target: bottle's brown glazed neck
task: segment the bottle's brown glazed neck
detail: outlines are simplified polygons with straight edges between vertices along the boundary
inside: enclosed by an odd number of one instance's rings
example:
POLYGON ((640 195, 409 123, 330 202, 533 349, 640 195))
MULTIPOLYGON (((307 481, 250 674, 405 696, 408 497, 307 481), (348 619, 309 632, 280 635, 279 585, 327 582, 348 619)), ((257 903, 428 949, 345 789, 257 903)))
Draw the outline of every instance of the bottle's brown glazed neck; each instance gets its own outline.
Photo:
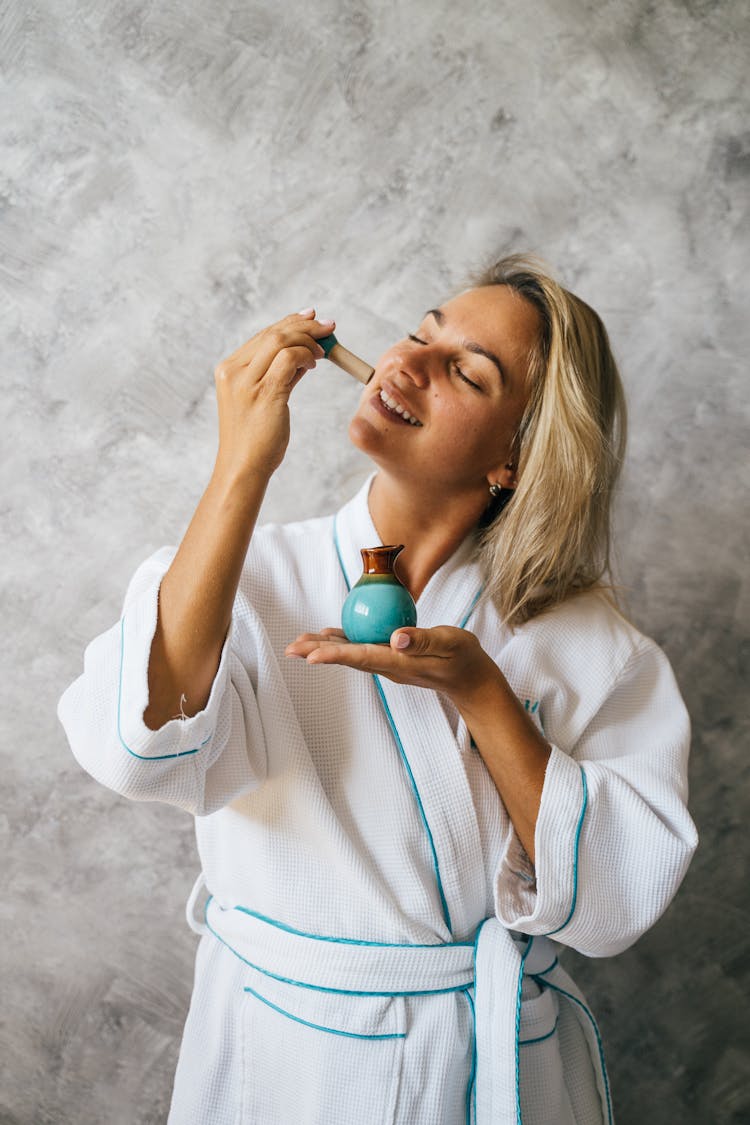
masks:
POLYGON ((363 573, 378 575, 393 574, 395 561, 397 557, 404 548, 404 544, 399 545, 387 545, 370 548, 362 548, 360 553, 363 561, 363 573))

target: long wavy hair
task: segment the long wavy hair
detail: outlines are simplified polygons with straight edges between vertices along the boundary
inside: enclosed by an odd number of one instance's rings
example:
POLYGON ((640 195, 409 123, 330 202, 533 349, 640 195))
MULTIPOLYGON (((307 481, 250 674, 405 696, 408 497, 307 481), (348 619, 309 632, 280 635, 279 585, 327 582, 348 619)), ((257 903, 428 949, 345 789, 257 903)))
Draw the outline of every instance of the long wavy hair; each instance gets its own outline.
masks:
POLYGON ((479 555, 487 590, 508 626, 517 626, 574 595, 598 586, 617 604, 617 595, 611 572, 611 514, 613 495, 624 457, 627 426, 626 404, 622 383, 605 328, 597 312, 553 279, 545 263, 531 255, 511 254, 471 277, 470 286, 507 285, 540 313, 540 335, 530 359, 528 374, 529 399, 514 444, 514 462, 517 466, 517 486, 505 503, 490 505, 480 526, 479 555))

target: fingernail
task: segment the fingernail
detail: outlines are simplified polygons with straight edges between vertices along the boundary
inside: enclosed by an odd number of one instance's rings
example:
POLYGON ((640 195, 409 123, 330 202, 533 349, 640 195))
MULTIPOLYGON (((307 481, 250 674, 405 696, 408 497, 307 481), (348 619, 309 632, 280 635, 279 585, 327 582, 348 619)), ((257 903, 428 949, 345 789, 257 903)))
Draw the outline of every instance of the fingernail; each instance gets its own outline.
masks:
POLYGON ((396 639, 396 648, 400 649, 404 649, 410 645, 411 639, 409 635, 405 634, 399 634, 396 639))
POLYGON ((310 307, 299 311, 297 315, 304 316, 308 316, 314 313, 314 307, 310 307))
POLYGON ((330 318, 326 318, 318 317, 317 319, 321 325, 334 325, 336 321, 330 318))

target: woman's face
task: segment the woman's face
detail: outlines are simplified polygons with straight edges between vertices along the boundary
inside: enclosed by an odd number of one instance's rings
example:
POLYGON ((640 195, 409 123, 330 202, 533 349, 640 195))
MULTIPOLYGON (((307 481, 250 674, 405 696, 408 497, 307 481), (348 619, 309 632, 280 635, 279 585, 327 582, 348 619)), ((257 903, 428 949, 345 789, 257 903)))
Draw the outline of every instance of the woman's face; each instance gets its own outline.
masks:
POLYGON ((486 493, 488 482, 498 482, 508 488, 515 484, 514 468, 509 468, 512 446, 527 400, 527 374, 530 354, 536 342, 540 325, 537 309, 505 285, 472 288, 426 314, 414 332, 390 348, 380 358, 348 429, 352 442, 387 471, 430 487, 430 491, 486 493), (397 412, 399 408, 417 421, 409 421, 397 412))

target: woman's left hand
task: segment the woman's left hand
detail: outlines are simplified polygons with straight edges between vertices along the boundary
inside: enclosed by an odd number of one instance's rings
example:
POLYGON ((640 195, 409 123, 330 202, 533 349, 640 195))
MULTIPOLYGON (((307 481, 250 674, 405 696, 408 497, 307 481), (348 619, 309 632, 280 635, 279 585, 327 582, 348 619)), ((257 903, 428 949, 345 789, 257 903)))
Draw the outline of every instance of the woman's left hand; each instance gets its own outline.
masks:
POLYGON ((349 642, 341 629, 329 628, 315 634, 303 634, 287 646, 285 655, 306 658, 308 664, 336 664, 383 676, 397 683, 417 686, 441 691, 457 703, 472 696, 499 670, 481 646, 476 636, 464 629, 450 626, 439 626, 432 628, 405 627, 398 629, 391 635, 389 644, 357 644, 349 642))

